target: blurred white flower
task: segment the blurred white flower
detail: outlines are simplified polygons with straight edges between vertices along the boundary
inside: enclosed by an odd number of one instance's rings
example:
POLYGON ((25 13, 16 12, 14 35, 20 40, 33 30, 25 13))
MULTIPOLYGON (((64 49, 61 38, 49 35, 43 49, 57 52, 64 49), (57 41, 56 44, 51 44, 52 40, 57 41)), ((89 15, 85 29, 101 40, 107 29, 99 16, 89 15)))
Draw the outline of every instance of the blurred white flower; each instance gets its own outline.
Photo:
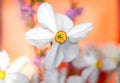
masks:
POLYGON ((75 59, 77 60, 74 60, 74 64, 76 65, 73 65, 78 67, 76 68, 85 68, 82 73, 81 77, 85 78, 83 79, 85 80, 89 80, 90 83, 97 83, 97 81, 99 74, 99 70, 104 71, 109 71, 107 72, 111 71, 116 68, 116 63, 110 58, 105 57, 107 58, 105 58, 99 55, 99 53, 98 53, 92 48, 88 48, 88 54, 86 53, 88 55, 84 56, 86 55, 82 56, 78 56, 80 57, 75 59), (80 63, 75 63, 75 62, 79 62, 80 63))
POLYGON ((43 46, 53 41, 55 41, 54 42, 51 49, 48 53, 45 59, 45 64, 46 68, 50 70, 56 68, 62 61, 63 60, 67 62, 71 61, 74 58, 79 54, 79 48, 77 44, 78 41, 86 36, 88 32, 92 29, 92 24, 90 23, 83 23, 78 25, 74 27, 73 24, 73 22, 66 16, 61 14, 57 14, 55 13, 53 8, 50 4, 46 3, 44 3, 39 6, 37 14, 38 20, 38 21, 41 25, 41 29, 40 27, 34 28, 28 31, 26 35, 26 38, 31 44, 40 47, 38 46, 43 46))
POLYGON ((47 71, 46 72, 45 79, 45 83, 65 83, 65 82, 67 71, 66 69, 62 69, 59 73, 57 70, 47 71))
POLYGON ((28 58, 26 57, 22 57, 17 60, 12 64, 9 66, 8 67, 9 63, 9 57, 7 53, 3 50, 1 51, 0 52, 0 83, 28 83, 29 79, 24 75, 20 73, 19 72, 20 69, 25 65, 28 60, 28 58))
POLYGON ((110 58, 118 64, 120 63, 120 48, 112 44, 107 44, 109 45, 104 46, 103 50, 102 48, 103 54, 106 56, 104 57, 110 58))
POLYGON ((82 78, 78 75, 71 75, 73 76, 69 76, 67 80, 67 83, 86 83, 84 82, 83 82, 82 78))
POLYGON ((46 71, 46 73, 45 73, 45 80, 44 81, 40 81, 39 78, 36 74, 33 74, 32 78, 29 83, 85 83, 83 79, 85 78, 81 76, 81 77, 79 75, 73 75, 68 77, 68 79, 66 80, 66 76, 67 76, 67 70, 66 69, 62 69, 59 73, 57 70, 53 70, 53 71, 46 71), (65 82, 66 81, 66 82, 65 82))
POLYGON ((87 59, 85 55, 82 51, 76 58, 71 61, 72 64, 75 68, 80 69, 81 69, 89 65, 89 62, 86 62, 90 60, 89 59, 88 57, 87 59), (83 64, 83 62, 84 62, 84 63, 83 64))
POLYGON ((45 81, 44 83, 84 83, 79 75, 73 75, 68 77, 68 79, 66 80, 66 76, 67 76, 67 70, 66 69, 62 69, 59 73, 57 70, 49 71, 46 72, 45 81), (66 82, 65 82, 66 81, 66 82))
POLYGON ((38 76, 34 73, 33 74, 31 80, 30 79, 29 83, 41 83, 38 76))

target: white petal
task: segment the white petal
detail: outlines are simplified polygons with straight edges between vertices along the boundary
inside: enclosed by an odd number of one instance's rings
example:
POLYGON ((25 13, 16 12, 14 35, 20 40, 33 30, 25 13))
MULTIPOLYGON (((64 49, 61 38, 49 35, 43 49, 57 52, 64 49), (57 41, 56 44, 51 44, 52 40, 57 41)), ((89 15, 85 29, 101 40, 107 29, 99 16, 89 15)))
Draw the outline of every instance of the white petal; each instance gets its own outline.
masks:
POLYGON ((29 83, 39 83, 39 77, 34 73, 32 76, 32 78, 29 83))
POLYGON ((68 32, 68 37, 71 42, 77 42, 81 39, 85 37, 92 28, 92 24, 90 23, 84 23, 77 25, 77 26, 70 30, 70 32, 68 32))
POLYGON ((83 83, 81 78, 79 77, 81 76, 76 75, 72 75, 74 76, 70 76, 67 80, 67 83, 83 83))
POLYGON ((81 55, 77 56, 72 62, 72 65, 79 69, 87 67, 92 65, 92 63, 93 63, 91 58, 89 57, 91 56, 84 56, 86 55, 82 56, 81 55))
POLYGON ((60 50, 59 45, 58 43, 54 42, 52 47, 50 51, 48 53, 45 59, 45 65, 46 69, 51 70, 55 68, 60 64, 63 59, 63 52, 60 50))
POLYGON ((6 79, 5 78, 6 83, 28 83, 29 81, 29 80, 25 75, 18 73, 8 73, 6 79))
POLYGON ((97 83, 98 78, 99 74, 99 71, 96 69, 94 69, 94 70, 90 77, 89 78, 89 82, 92 83, 97 83))
POLYGON ((0 69, 5 70, 9 64, 9 57, 7 53, 5 53, 7 52, 3 50, 1 51, 0 52, 0 69))
POLYGON ((57 70, 53 70, 51 71, 46 71, 45 78, 45 83, 60 83, 58 82, 59 74, 57 70))
POLYGON ((4 80, 0 80, 0 83, 8 83, 4 80))
POLYGON ((67 69, 63 68, 60 72, 60 77, 59 75, 60 81, 60 83, 65 83, 65 81, 67 74, 67 69))
POLYGON ((93 67, 89 67, 85 69, 84 69, 81 74, 81 77, 84 82, 86 82, 86 81, 92 73, 93 72, 95 68, 93 67))
POLYGON ((9 68, 8 68, 7 72, 16 72, 20 71, 21 68, 28 62, 28 58, 24 56, 25 57, 22 57, 18 59, 15 61, 14 60, 14 64, 13 62, 9 68))
POLYGON ((42 46, 47 44, 53 40, 54 36, 54 34, 53 34, 47 30, 40 28, 34 28, 30 30, 26 33, 26 38, 28 41, 29 42, 33 45, 38 46, 42 46))
POLYGON ((117 64, 112 60, 108 58, 103 60, 103 65, 102 70, 107 71, 111 71, 116 68, 117 64))
POLYGON ((62 45, 61 46, 61 50, 63 51, 64 55, 64 59, 63 60, 67 62, 71 61, 72 60, 76 57, 77 57, 77 56, 79 53, 79 48, 77 44, 73 44, 68 41, 67 41, 62 45))
POLYGON ((56 14, 57 25, 59 29, 64 30, 62 31, 68 32, 73 26, 73 22, 69 19, 70 18, 66 16, 61 14, 56 14))
POLYGON ((55 15, 53 7, 49 4, 48 3, 44 3, 40 5, 38 9, 37 15, 39 23, 45 28, 47 28, 55 32, 57 31, 56 20, 55 19, 55 15))

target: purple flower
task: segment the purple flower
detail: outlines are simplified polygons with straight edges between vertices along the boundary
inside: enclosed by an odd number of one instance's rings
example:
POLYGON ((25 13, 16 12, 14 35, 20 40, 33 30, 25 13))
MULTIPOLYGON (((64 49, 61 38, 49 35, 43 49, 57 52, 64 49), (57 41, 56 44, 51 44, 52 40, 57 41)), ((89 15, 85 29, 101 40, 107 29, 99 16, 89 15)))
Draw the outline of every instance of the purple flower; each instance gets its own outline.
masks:
POLYGON ((26 19, 27 17, 31 17, 35 12, 36 14, 35 10, 31 7, 33 6, 23 5, 22 5, 20 9, 22 16, 23 19, 26 19))
POLYGON ((25 4, 23 0, 17 0, 20 8, 22 19, 27 20, 25 19, 31 18, 34 13, 35 13, 37 12, 33 9, 32 5, 29 5, 25 4))
POLYGON ((72 18, 70 19, 74 21, 78 15, 79 16, 82 12, 83 8, 71 8, 70 10, 66 11, 66 15, 70 18, 72 18))
POLYGON ((38 67, 45 65, 44 64, 44 62, 45 56, 36 56, 34 59, 34 64, 38 67))

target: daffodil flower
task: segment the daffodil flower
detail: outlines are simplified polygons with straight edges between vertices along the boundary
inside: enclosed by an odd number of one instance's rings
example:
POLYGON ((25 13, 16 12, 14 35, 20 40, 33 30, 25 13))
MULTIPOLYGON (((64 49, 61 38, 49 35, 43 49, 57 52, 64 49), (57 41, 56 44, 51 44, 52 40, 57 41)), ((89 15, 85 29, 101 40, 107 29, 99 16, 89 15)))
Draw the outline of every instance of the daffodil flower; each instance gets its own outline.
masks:
POLYGON ((79 54, 79 48, 77 44, 80 39, 84 38, 91 29, 92 25, 91 23, 83 23, 78 25, 74 27, 73 24, 73 23, 67 16, 60 14, 55 13, 52 6, 51 5, 47 3, 42 3, 38 9, 37 15, 38 21, 41 25, 41 29, 40 27, 34 28, 28 31, 26 35, 26 39, 33 45, 38 47, 43 46, 53 41, 54 41, 53 45, 52 45, 51 49, 48 53, 45 59, 45 65, 48 70, 50 70, 56 68, 62 61, 63 60, 67 62, 71 61, 74 58, 79 54))
POLYGON ((8 66, 9 64, 9 58, 6 52, 4 51, 0 51, 0 83, 28 83, 29 79, 24 75, 20 73, 19 72, 19 71, 28 60, 28 58, 24 57, 21 58, 17 60, 12 64, 10 65, 12 66, 8 66))
POLYGON ((83 61, 81 62, 83 63, 79 63, 79 68, 85 68, 82 73, 81 76, 82 77, 84 77, 84 80, 87 80, 88 78, 89 82, 90 83, 97 83, 98 75, 99 77, 99 73, 100 69, 102 71, 107 71, 107 72, 111 71, 116 68, 116 64, 112 59, 108 58, 104 58, 98 55, 98 53, 96 53, 92 48, 88 49, 88 53, 85 57, 85 55, 78 59, 82 61, 79 62, 83 61))

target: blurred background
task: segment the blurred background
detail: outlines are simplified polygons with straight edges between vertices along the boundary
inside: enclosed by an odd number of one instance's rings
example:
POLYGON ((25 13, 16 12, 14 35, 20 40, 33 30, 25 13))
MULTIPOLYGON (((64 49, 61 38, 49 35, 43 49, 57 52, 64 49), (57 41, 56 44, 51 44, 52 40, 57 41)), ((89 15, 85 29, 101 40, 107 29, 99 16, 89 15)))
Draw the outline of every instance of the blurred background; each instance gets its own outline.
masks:
MULTIPOLYGON (((94 44, 99 45, 107 43, 113 43, 118 44, 120 39, 120 22, 119 8, 119 0, 44 0, 47 2, 53 5, 54 8, 56 12, 65 14, 66 12, 67 11, 75 6, 77 8, 82 8, 80 15, 79 15, 75 18, 74 23, 77 24, 83 22, 91 22, 93 25, 93 29, 86 38, 85 38, 78 44, 81 44, 81 42, 87 44, 91 43, 94 44)), ((25 32, 31 27, 27 26, 25 20, 22 20, 21 11, 20 9, 21 1, 24 1, 24 4, 31 5, 31 0, 1 0, 2 4, 1 3, 2 7, 1 15, 2 19, 2 26, 0 31, 1 35, 1 48, 7 50, 10 55, 10 56, 14 56, 14 58, 17 58, 18 56, 25 55, 31 55, 31 58, 34 54, 34 50, 27 42, 25 38, 25 32)), ((33 9, 36 11, 38 6, 38 2, 33 5, 33 9)), ((34 15, 34 21, 37 25, 37 19, 35 18, 36 14, 35 12, 34 15)))
MULTIPOLYGON (((51 4, 54 7, 55 11, 55 12, 65 14, 69 16, 73 21, 75 25, 79 23, 86 22, 91 22, 93 25, 93 29, 86 38, 85 38, 79 42, 79 46, 80 45, 84 46, 88 44, 98 45, 96 46, 104 45, 108 43, 112 43, 116 45, 118 45, 120 42, 120 0, 45 0, 45 2, 47 2, 51 4)), ((1 16, 0 27, 0 47, 1 49, 5 49, 8 53, 11 59, 11 62, 21 56, 25 55, 29 56, 32 60, 35 55, 36 55, 36 51, 33 46, 32 46, 26 41, 25 36, 26 31, 34 27, 38 24, 36 16, 37 9, 38 7, 44 0, 0 0, 1 2, 0 7, 1 5, 1 13, 0 18, 1 16)))

